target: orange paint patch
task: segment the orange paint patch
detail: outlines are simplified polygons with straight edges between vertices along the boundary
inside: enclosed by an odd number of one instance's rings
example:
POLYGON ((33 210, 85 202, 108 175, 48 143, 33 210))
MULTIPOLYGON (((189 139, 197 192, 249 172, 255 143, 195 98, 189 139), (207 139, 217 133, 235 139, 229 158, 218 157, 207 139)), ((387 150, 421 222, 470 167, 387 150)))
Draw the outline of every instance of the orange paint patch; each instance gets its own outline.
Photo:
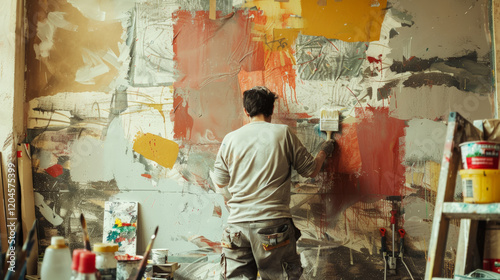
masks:
POLYGON ((385 9, 387 5, 387 0, 350 0, 348 1, 327 1, 326 6, 319 6, 316 1, 301 1, 302 7, 302 17, 304 20, 304 28, 301 32, 306 35, 323 36, 329 39, 337 39, 349 42, 366 42, 379 40, 381 27, 385 16, 385 9))
POLYGON ((172 168, 177 158, 179 148, 178 144, 172 141, 150 133, 145 134, 139 133, 134 141, 133 150, 142 155, 146 158, 151 160, 163 166, 168 168, 172 168))

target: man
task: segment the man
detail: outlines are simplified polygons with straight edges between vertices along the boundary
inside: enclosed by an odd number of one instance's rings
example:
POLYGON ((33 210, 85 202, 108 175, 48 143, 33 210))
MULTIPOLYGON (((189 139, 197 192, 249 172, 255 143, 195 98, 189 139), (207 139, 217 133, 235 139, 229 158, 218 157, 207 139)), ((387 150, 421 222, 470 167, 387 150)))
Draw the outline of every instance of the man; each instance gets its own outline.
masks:
POLYGON ((227 203, 229 210, 228 226, 224 232, 221 243, 223 247, 222 264, 222 277, 226 279, 256 279, 258 271, 263 279, 299 279, 302 273, 300 258, 296 251, 296 242, 301 232, 294 226, 289 208, 291 184, 291 170, 292 166, 301 176, 314 178, 319 172, 326 157, 333 152, 334 140, 328 140, 322 144, 321 150, 315 158, 309 153, 294 133, 285 125, 271 124, 274 103, 277 96, 265 87, 255 87, 243 93, 244 113, 251 119, 249 123, 225 136, 217 156, 212 175, 213 182, 221 189, 226 186, 231 196, 227 203))

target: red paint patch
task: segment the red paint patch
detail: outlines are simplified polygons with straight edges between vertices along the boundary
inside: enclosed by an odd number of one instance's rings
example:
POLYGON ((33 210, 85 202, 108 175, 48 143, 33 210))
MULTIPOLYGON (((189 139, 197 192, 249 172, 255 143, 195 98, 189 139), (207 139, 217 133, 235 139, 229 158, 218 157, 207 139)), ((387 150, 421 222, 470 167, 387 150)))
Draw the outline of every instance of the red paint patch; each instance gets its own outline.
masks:
POLYGON ((150 179, 153 177, 149 174, 141 174, 141 176, 146 178, 150 179))
POLYGON ((404 180, 405 168, 402 164, 402 159, 404 155, 403 147, 404 131, 406 126, 404 121, 390 117, 388 108, 365 108, 362 113, 360 108, 356 113, 358 117, 363 117, 357 129, 358 140, 362 163, 362 170, 360 180, 360 194, 367 195, 392 196, 400 196, 404 186, 404 180))
POLYGON ((262 42, 253 41, 255 35, 251 33, 252 21, 259 17, 250 18, 251 13, 245 14, 240 10, 231 17, 212 20, 208 19, 208 12, 203 11, 197 12, 194 16, 188 11, 179 11, 172 16, 176 22, 174 29, 175 38, 173 45, 179 78, 174 84, 174 110, 172 116, 174 124, 174 138, 189 140, 195 143, 200 143, 206 141, 221 140, 229 132, 240 126, 242 114, 241 91, 238 85, 238 74, 242 68, 248 71, 260 71, 264 69, 264 53, 262 42))
POLYGON ((174 138, 179 139, 190 139, 190 133, 192 129, 193 125, 193 118, 189 115, 188 110, 188 105, 183 105, 184 101, 182 97, 177 95, 174 91, 173 109, 171 113, 171 118, 174 122, 174 138))
POLYGON ((48 173, 48 174, 55 178, 63 174, 63 168, 60 164, 56 164, 44 170, 48 173))

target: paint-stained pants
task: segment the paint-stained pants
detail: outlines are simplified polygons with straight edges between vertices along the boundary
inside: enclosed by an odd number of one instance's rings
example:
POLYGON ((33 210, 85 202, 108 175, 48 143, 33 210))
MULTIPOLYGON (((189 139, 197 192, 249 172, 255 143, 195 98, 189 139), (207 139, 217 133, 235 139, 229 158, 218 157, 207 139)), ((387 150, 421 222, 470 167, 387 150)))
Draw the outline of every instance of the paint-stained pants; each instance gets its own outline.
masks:
POLYGON ((301 266, 300 257, 296 251, 296 241, 300 236, 300 232, 294 225, 292 219, 286 218, 251 222, 233 223, 228 225, 223 234, 222 240, 221 279, 257 279, 257 271, 263 280, 293 279, 298 280, 301 275, 303 270, 301 266))

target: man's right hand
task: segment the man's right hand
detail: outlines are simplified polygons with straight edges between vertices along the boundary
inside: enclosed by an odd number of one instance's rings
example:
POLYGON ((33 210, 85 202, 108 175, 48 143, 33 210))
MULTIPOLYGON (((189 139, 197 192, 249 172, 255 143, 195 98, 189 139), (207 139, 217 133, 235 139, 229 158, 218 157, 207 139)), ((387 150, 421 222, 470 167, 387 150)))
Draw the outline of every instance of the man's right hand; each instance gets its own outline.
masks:
POLYGON ((331 156, 334 150, 334 146, 335 140, 334 142, 333 138, 322 143, 321 147, 320 145, 320 150, 324 152, 325 153, 327 157, 331 156))

